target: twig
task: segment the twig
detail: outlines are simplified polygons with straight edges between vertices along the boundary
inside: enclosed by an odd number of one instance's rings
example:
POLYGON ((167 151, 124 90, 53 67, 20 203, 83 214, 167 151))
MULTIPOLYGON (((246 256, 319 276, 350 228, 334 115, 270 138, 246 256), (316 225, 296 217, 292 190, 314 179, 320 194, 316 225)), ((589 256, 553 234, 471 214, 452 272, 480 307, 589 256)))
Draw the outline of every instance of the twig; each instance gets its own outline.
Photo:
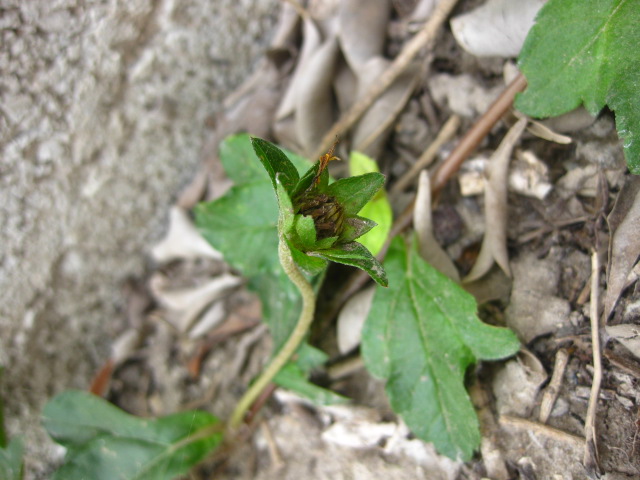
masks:
POLYGON ((434 173, 432 177, 432 190, 434 194, 440 190, 454 173, 459 169, 461 164, 478 145, 496 123, 512 105, 515 95, 526 87, 527 83, 523 75, 519 74, 514 79, 473 126, 462 139, 447 159, 434 173))
POLYGON ((343 137, 345 131, 352 127, 377 98, 402 74, 420 50, 426 47, 433 42, 440 27, 444 22, 456 4, 458 0, 442 0, 435 8, 430 18, 423 27, 404 47, 402 51, 395 59, 389 67, 360 99, 345 113, 341 117, 325 135, 312 158, 319 157, 328 150, 336 137, 343 137))
POLYGON ((521 418, 508 415, 501 415, 499 418, 499 424, 504 427, 504 426, 511 427, 526 431, 541 436, 555 440, 563 443, 568 444, 577 449, 580 449, 584 447, 584 440, 580 437, 549 426, 544 424, 521 418))
POLYGON ((592 266, 590 317, 593 361, 594 373, 585 424, 585 434, 586 442, 583 461, 586 468, 591 469, 600 470, 599 465, 598 453, 596 439, 596 424, 595 426, 598 399, 600 390, 602 376, 602 372, 598 314, 599 310, 599 272, 600 268, 598 252, 596 248, 592 254, 591 262, 592 266))
POLYGON ((460 117, 456 115, 452 115, 443 126, 438 133, 435 139, 423 153, 415 163, 402 177, 398 179, 390 190, 390 195, 395 195, 401 192, 409 185, 418 178, 419 172, 431 163, 442 146, 451 139, 456 132, 460 124, 460 117))
POLYGON ((550 382, 544 393, 541 401, 541 405, 539 419, 541 423, 546 423, 549 417, 559 393, 569 357, 566 349, 560 349, 556 354, 555 363, 552 377, 550 382))
POLYGON ((265 439, 270 456, 272 460, 272 467, 274 471, 280 470, 285 464, 280 453, 276 442, 268 425, 266 421, 262 421, 260 425, 262 433, 265 439))

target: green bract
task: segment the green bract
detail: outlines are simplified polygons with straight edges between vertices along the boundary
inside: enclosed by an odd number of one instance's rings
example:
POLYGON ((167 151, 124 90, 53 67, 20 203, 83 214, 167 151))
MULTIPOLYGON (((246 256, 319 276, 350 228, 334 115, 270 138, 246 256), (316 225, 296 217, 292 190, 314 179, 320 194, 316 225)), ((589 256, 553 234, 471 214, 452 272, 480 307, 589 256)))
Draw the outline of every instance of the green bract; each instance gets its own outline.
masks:
POLYGON ((280 211, 279 228, 286 240, 296 263, 307 272, 316 273, 325 268, 327 260, 358 267, 364 270, 380 285, 387 286, 387 279, 382 265, 366 248, 355 240, 370 230, 377 223, 356 215, 384 184, 384 176, 376 172, 342 179, 329 184, 329 176, 321 161, 317 162, 301 177, 286 155, 271 143, 258 138, 252 138, 253 148, 269 175, 277 197, 280 211))

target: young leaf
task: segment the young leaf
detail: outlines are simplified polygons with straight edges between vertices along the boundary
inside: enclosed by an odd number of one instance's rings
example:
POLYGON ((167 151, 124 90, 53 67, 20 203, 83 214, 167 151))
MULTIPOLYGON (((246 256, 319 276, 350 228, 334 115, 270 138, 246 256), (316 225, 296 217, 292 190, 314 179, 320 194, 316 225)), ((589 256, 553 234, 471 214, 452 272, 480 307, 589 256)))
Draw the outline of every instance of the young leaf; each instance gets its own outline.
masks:
POLYGON ((299 174, 296 168, 286 155, 279 149, 269 142, 261 139, 252 137, 251 142, 254 150, 270 177, 275 190, 276 187, 276 176, 280 174, 280 181, 290 195, 299 180, 299 174))
POLYGON ((388 283, 387 277, 384 269, 375 257, 362 245, 356 242, 340 245, 340 248, 333 248, 311 252, 308 254, 324 258, 327 260, 357 267, 365 271, 379 284, 386 287, 388 283))
POLYGON ((335 197, 344 208, 347 214, 356 215, 384 184, 385 178, 383 175, 377 172, 371 172, 355 177, 349 177, 338 180, 327 187, 326 193, 335 197))
POLYGON ((53 398, 44 408, 43 423, 50 436, 68 449, 64 465, 56 471, 54 478, 62 480, 90 478, 94 480, 129 479, 172 479, 187 472, 190 468, 203 459, 221 443, 223 427, 215 417, 206 412, 200 411, 183 412, 156 419, 142 419, 128 414, 102 399, 86 392, 76 391, 66 391, 53 398))
POLYGON ((420 439, 432 442, 440 452, 454 459, 469 460, 480 441, 478 421, 464 385, 465 371, 470 364, 482 359, 499 359, 515 354, 520 344, 512 331, 483 324, 477 317, 475 299, 458 285, 423 261, 415 244, 408 250, 402 238, 396 236, 386 257, 385 266, 389 276, 390 288, 377 290, 362 336, 362 353, 367 367, 373 375, 387 380, 386 390, 392 407, 420 439))
POLYGON ((638 86, 640 82, 640 55, 637 50, 640 43, 640 9, 636 0, 550 0, 540 10, 536 23, 529 33, 519 57, 519 63, 529 85, 526 91, 516 99, 516 107, 524 113, 537 117, 555 116, 569 111, 583 103, 592 114, 597 114, 606 104, 615 112, 618 132, 624 143, 625 154, 630 171, 640 175, 640 103, 638 99, 638 86))
POLYGON ((23 445, 20 438, 13 438, 5 448, 4 446, 0 447, 0 478, 7 480, 21 480, 23 477, 23 470, 22 466, 23 460, 23 445))
POLYGON ((349 399, 336 393, 321 387, 312 383, 307 380, 307 375, 297 364, 289 363, 278 372, 273 381, 282 387, 292 391, 316 405, 332 405, 349 403, 349 399))
MULTIPOLYGON (((382 248, 391 228, 393 221, 393 216, 392 209, 384 189, 380 189, 376 194, 359 212, 360 216, 371 220, 377 224, 377 228, 364 234, 358 238, 358 242, 364 245, 373 255, 377 255, 382 248)), ((350 175, 355 176, 371 172, 378 172, 378 167, 375 161, 367 156, 359 152, 352 152, 350 156, 349 163, 350 175)))

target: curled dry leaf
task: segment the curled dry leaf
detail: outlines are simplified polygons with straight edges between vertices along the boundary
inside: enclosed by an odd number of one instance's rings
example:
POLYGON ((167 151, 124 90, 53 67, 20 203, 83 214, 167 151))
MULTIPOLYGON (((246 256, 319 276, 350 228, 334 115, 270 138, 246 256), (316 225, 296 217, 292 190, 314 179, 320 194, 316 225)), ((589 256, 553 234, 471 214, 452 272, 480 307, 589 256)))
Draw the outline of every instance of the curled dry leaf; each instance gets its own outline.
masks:
POLYGON ((202 285, 193 288, 168 290, 164 276, 160 274, 155 274, 150 281, 151 292, 161 305, 180 316, 174 325, 181 332, 188 331, 195 320, 209 304, 221 298, 231 289, 243 283, 241 278, 230 274, 223 274, 214 278, 202 285))
POLYGON ((340 353, 345 354, 353 350, 360 344, 362 328, 370 310, 376 286, 372 286, 359 292, 351 297, 345 304, 338 315, 337 326, 337 340, 340 353))
POLYGON ((390 5, 388 0, 380 0, 372 4, 371 0, 341 0, 338 17, 338 32, 341 49, 344 56, 351 69, 357 73, 372 57, 381 57, 384 52, 384 46, 387 35, 387 29, 390 13, 390 5))
POLYGON ((613 326, 606 326, 606 331, 609 336, 624 345, 636 358, 640 359, 640 326, 633 324, 620 324, 613 326))
POLYGON ((189 337, 194 339, 207 334, 225 318, 226 313, 223 301, 217 301, 212 304, 202 315, 198 321, 194 323, 192 328, 189 331, 189 337))
POLYGON ((640 255, 640 176, 629 176, 618 195, 615 205, 607 220, 611 234, 609 246, 609 257, 607 269, 607 289, 604 301, 604 307, 605 319, 610 316, 622 292, 627 285, 628 278, 634 267, 640 255))
POLYGON ((311 58, 317 51, 321 44, 322 37, 318 27, 312 19, 308 18, 303 20, 303 32, 301 49, 297 59, 297 63, 288 87, 275 115, 276 120, 280 120, 294 113, 299 87, 301 80, 306 74, 307 67, 311 58))
POLYGON ((413 222, 418 240, 420 254, 424 260, 439 271, 458 283, 460 280, 459 274, 453 262, 447 254, 440 246, 437 242, 433 233, 430 180, 426 171, 421 171, 419 178, 418 190, 416 197, 413 218, 413 222))
POLYGON ((519 53, 529 30, 533 26, 535 17, 538 11, 545 4, 544 0, 488 0, 485 4, 471 11, 458 16, 451 20, 451 26, 453 34, 460 46, 473 55, 481 56, 516 57, 519 53))
POLYGON ((511 274, 509 264, 506 241, 507 201, 507 177, 510 158, 514 146, 519 139, 527 123, 527 119, 520 119, 509 131, 490 160, 487 186, 485 190, 485 235, 479 256, 473 268, 464 281, 469 282, 477 279, 484 275, 491 267, 495 261, 508 276, 511 274))
POLYGON ((304 76, 302 76, 297 86, 296 101, 296 130, 298 139, 305 153, 309 155, 316 149, 325 134, 334 122, 334 116, 332 84, 339 51, 336 37, 330 37, 323 43, 309 59, 304 76))
POLYGON ((170 211, 169 230, 163 240, 151 249, 151 254, 154 260, 159 263, 166 263, 172 260, 179 259, 191 259, 201 257, 216 259, 222 259, 221 253, 217 251, 202 237, 193 224, 186 212, 181 207, 173 206, 170 211))
MULTIPOLYGON (((356 125, 353 133, 352 149, 365 153, 374 158, 378 156, 386 138, 385 132, 389 131, 393 122, 403 109, 415 87, 418 78, 416 68, 407 68, 385 91, 371 106, 363 115, 356 125)), ((373 57, 356 72, 358 79, 358 92, 366 92, 379 79, 380 75, 388 69, 390 62, 381 57, 373 57)))

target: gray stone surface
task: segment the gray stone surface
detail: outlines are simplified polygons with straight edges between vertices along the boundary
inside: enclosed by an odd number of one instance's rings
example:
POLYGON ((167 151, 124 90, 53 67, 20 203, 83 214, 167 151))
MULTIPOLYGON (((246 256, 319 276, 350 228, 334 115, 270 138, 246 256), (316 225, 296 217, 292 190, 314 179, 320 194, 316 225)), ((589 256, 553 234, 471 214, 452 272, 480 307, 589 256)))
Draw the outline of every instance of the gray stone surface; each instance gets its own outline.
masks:
POLYGON ((277 0, 123 0, 101 1, 67 0, 0 0, 0 363, 6 367, 1 389, 9 435, 24 434, 28 450, 27 478, 41 478, 55 451, 39 427, 39 412, 48 398, 66 387, 85 388, 107 354, 114 323, 123 316, 121 286, 125 278, 144 274, 146 249, 162 234, 169 205, 192 175, 208 132, 205 125, 218 110, 225 95, 242 81, 267 42, 277 14, 277 0))

